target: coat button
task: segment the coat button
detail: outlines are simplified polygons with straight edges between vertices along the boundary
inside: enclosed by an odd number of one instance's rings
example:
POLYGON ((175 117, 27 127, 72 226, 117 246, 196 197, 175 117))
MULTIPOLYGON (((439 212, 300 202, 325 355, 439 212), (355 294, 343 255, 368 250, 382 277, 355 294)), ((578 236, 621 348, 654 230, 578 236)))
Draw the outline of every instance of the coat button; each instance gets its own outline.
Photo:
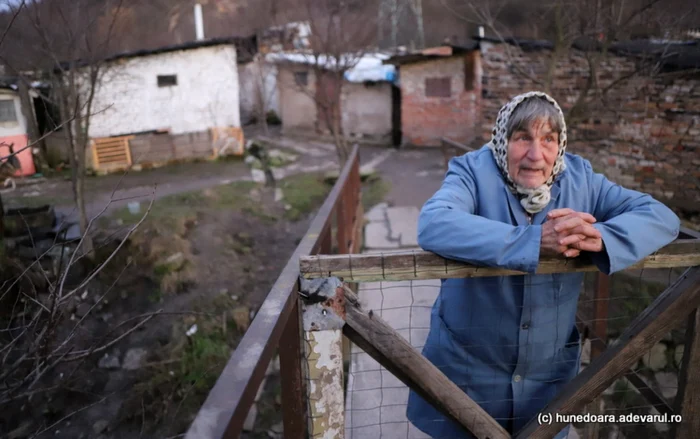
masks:
POLYGON ((521 380, 521 376, 519 375, 515 375, 513 378, 513 379, 515 382, 519 382, 521 380))
POLYGON ((521 329, 525 330, 529 329, 529 323, 524 323, 521 325, 521 329))

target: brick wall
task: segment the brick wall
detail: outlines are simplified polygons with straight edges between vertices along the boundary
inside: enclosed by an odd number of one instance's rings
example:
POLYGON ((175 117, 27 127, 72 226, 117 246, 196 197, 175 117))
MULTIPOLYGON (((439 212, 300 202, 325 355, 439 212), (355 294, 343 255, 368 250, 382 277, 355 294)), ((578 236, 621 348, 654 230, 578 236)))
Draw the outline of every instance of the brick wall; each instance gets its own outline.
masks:
POLYGON ((480 80, 477 73, 479 69, 479 52, 473 52, 465 56, 455 56, 443 59, 407 64, 400 66, 402 143, 421 146, 439 146, 441 137, 448 137, 461 142, 469 143, 477 135, 475 124, 479 116, 478 99, 481 93, 480 80), (450 97, 436 97, 426 96, 426 79, 450 78, 450 97), (465 83, 469 83, 472 90, 468 90, 465 83), (468 74, 465 80, 465 70, 468 74))
MULTIPOLYGON (((569 134, 569 150, 590 160, 595 169, 621 185, 649 193, 673 207, 690 213, 700 211, 700 76, 675 73, 652 76, 639 74, 621 81, 636 70, 635 62, 630 58, 608 55, 598 68, 599 90, 614 84, 603 101, 589 93, 585 100, 586 104, 578 117, 566 117, 569 134)), ((542 88, 528 77, 546 78, 552 52, 544 50, 523 52, 514 47, 501 44, 482 43, 482 66, 483 70, 481 104, 482 115, 479 122, 483 142, 487 142, 499 108, 512 97, 525 91, 542 88)), ((567 115, 583 90, 589 75, 589 69, 583 52, 575 52, 558 62, 553 70, 550 93, 560 104, 567 115)))

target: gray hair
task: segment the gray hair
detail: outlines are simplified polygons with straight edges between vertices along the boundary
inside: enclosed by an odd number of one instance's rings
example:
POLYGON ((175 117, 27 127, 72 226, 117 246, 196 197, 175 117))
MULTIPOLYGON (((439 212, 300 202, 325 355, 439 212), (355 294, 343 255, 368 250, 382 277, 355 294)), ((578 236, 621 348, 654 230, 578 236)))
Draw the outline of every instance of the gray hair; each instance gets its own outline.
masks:
POLYGON ((513 111, 507 123, 507 134, 506 138, 510 139, 513 133, 522 130, 526 130, 535 122, 542 119, 546 120, 550 125, 552 130, 560 135, 563 127, 560 113, 557 110, 550 102, 543 98, 539 97, 531 97, 518 105, 513 111))

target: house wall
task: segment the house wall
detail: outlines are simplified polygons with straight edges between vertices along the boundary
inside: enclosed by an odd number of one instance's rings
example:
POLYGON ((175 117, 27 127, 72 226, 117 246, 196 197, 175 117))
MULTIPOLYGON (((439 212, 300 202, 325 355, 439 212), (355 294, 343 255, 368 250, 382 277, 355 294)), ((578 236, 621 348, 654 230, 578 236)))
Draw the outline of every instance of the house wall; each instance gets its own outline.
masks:
POLYGON ((175 135, 163 134, 148 134, 135 136, 129 142, 133 164, 138 164, 142 165, 151 164, 163 164, 172 161, 212 157, 213 154, 211 134, 207 131, 202 132, 198 132, 175 135))
MULTIPOLYGON (((4 143, 13 145, 13 151, 18 152, 16 156, 22 168, 15 173, 16 176, 31 175, 35 173, 35 169, 31 147, 20 151, 28 143, 27 128, 27 123, 22 112, 20 100, 18 94, 12 90, 0 90, 0 100, 9 101, 13 102, 15 111, 16 121, 12 122, 0 122, 0 144, 4 143)), ((0 158, 9 154, 9 147, 0 145, 0 158)))
POLYGON ((14 122, 0 122, 0 136, 3 137, 7 136, 26 135, 27 133, 27 123, 22 112, 20 100, 18 94, 12 90, 6 90, 0 89, 0 100, 4 101, 9 100, 13 101, 15 110, 15 114, 18 119, 14 122))
POLYGON ((234 45, 221 45, 118 60, 110 64, 96 92, 93 108, 96 113, 91 118, 90 137, 103 137, 163 129, 169 129, 173 135, 204 131, 211 127, 240 126, 238 72, 234 45), (157 75, 177 75, 177 85, 158 87, 157 75))
POLYGON ((403 143, 421 146, 440 146, 440 137, 448 137, 461 142, 470 143, 476 134, 476 125, 479 113, 478 98, 481 94, 479 72, 479 52, 473 52, 464 55, 400 65, 401 111, 401 124, 403 143), (450 78, 450 97, 438 97, 426 96, 426 80, 434 78, 450 78))
MULTIPOLYGON (((697 213, 700 209, 700 76, 696 73, 684 74, 680 73, 656 75, 633 74, 637 67, 632 59, 609 54, 598 68, 598 82, 601 89, 615 83, 608 91, 604 103, 589 93, 581 112, 575 118, 568 114, 584 89, 590 72, 584 53, 574 51, 555 64, 550 94, 559 102, 567 116, 568 150, 589 159, 596 170, 621 185, 648 193, 679 209, 697 213)), ((481 141, 488 141, 499 108, 512 97, 525 91, 542 88, 520 72, 527 71, 535 78, 545 78, 552 53, 548 51, 524 52, 512 46, 482 42, 483 82, 481 129, 481 141)))
POLYGON ((387 82, 371 83, 366 84, 360 83, 352 83, 345 81, 343 85, 341 105, 342 115, 342 127, 345 134, 351 137, 368 137, 385 140, 390 140, 392 129, 392 107, 391 84, 387 82))
POLYGON ((260 67, 254 62, 252 62, 238 65, 238 73, 240 89, 240 116, 242 125, 252 122, 256 112, 261 106, 260 102, 264 102, 268 111, 273 111, 279 116, 280 113, 279 96, 277 84, 277 67, 273 64, 265 63, 260 67))
POLYGON ((315 93, 315 81, 314 74, 310 68, 306 68, 302 66, 278 66, 278 85, 280 112, 280 117, 282 121, 282 132, 307 131, 316 129, 317 117, 317 112, 316 103, 313 97, 315 93), (308 83, 305 87, 301 87, 295 84, 294 72, 303 72, 307 72, 308 83))

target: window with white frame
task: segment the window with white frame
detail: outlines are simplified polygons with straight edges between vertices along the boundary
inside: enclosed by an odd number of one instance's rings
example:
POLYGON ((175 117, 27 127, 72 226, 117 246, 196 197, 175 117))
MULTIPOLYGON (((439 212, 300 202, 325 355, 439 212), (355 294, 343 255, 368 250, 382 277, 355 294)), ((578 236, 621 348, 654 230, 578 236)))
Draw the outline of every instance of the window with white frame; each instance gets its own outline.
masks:
POLYGON ((0 123, 17 122, 17 117, 14 100, 10 99, 9 100, 0 100, 0 123))

